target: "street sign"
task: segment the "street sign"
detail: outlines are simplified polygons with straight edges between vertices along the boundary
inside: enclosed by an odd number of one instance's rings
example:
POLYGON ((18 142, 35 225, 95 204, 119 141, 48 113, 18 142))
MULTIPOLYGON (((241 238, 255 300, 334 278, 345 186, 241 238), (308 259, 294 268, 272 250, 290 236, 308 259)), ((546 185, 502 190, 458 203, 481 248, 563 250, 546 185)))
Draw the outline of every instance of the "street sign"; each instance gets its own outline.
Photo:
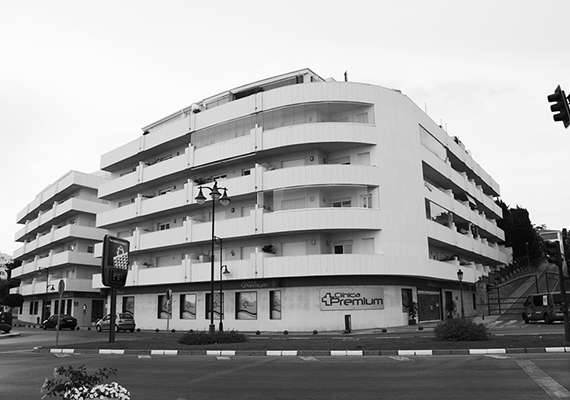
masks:
POLYGON ((65 282, 64 280, 60 280, 58 284, 58 292, 61 296, 64 293, 65 289, 65 282))
POLYGON ((103 243, 102 274, 102 279, 103 285, 110 287, 125 287, 129 263, 129 252, 130 242, 119 238, 113 237, 109 235, 105 235, 103 243))

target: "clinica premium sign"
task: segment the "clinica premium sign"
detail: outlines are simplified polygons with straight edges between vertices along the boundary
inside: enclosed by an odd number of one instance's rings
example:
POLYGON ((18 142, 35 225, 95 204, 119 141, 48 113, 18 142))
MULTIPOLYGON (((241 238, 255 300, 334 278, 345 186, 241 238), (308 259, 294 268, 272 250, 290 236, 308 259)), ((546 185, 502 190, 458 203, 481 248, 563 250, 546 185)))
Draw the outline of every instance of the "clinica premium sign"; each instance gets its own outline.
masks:
POLYGON ((320 299, 320 309, 324 311, 353 310, 356 309, 384 309, 384 295, 382 287, 336 287, 334 288, 323 288, 319 289, 320 299))

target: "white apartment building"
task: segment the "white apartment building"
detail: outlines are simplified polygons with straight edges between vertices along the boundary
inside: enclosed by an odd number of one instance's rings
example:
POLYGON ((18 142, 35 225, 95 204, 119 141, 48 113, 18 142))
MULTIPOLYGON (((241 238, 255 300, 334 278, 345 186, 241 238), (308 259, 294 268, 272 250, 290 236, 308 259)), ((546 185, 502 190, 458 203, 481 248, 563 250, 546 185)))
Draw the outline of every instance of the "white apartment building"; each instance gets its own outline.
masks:
MULTIPOLYGON (((476 309, 475 283, 510 261, 499 244, 505 237, 497 222, 503 215, 493 199, 499 195, 499 185, 480 167, 458 139, 449 136, 401 91, 366 84, 325 80, 307 68, 235 88, 195 103, 144 128, 142 136, 101 156, 101 169, 111 173, 112 180, 99 186, 99 197, 110 203, 111 209, 97 215, 97 226, 130 242, 130 267, 126 286, 118 291, 117 309, 133 311, 139 328, 162 329, 208 329, 211 280, 212 201, 206 188, 203 193, 208 200, 202 206, 195 201, 201 183, 227 188, 230 205, 215 204, 214 235, 223 241, 214 249, 215 273, 214 314, 217 322, 220 315, 220 265, 225 265, 229 273, 223 275, 223 320, 225 328, 246 331, 320 331, 408 325, 410 302, 417 302, 419 322, 445 319, 445 304, 463 299, 466 316, 484 311, 476 309), (172 290, 172 309, 169 317, 165 291, 172 290), (464 274, 461 287, 456 274, 460 268, 464 274)), ((103 288, 99 274, 92 285, 103 288)))
POLYGON ((21 279, 20 287, 12 289, 12 293, 21 293, 25 298, 18 317, 22 321, 34 323, 41 321, 57 311, 77 317, 79 326, 89 326, 104 315, 106 302, 100 290, 92 288, 92 275, 101 271, 101 260, 94 257, 94 246, 103 239, 106 231, 95 226, 96 214, 104 211, 109 207, 107 201, 101 200, 97 197, 97 187, 109 179, 109 174, 100 172, 87 174, 71 170, 42 191, 18 213, 17 223, 24 225, 15 235, 15 240, 23 245, 14 252, 14 259, 22 261, 22 265, 12 271, 12 277, 21 279), (60 280, 64 280, 65 290, 61 304, 59 304, 58 284, 60 280))

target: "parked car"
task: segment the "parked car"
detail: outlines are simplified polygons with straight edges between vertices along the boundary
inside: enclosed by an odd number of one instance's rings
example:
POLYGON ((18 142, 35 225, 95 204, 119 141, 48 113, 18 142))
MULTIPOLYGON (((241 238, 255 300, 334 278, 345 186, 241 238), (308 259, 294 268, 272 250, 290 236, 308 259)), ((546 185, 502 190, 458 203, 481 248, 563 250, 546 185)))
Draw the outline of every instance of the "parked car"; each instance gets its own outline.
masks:
MULTIPOLYGON (((69 315, 65 314, 60 314, 60 329, 67 329, 74 330, 77 326, 77 319, 69 315)), ((45 330, 49 328, 56 328, 58 321, 58 315, 54 314, 46 320, 42 322, 41 327, 45 330)))
POLYGON ((522 314, 522 317, 525 323, 529 323, 529 321, 544 320, 544 322, 548 324, 558 320, 562 321, 564 319, 563 308, 563 300, 560 292, 550 292, 548 293, 539 293, 528 296, 523 305, 525 310, 522 314))
MULTIPOLYGON (((133 315, 130 313, 120 313, 116 315, 115 324, 115 331, 118 332, 122 330, 129 330, 130 332, 134 332, 136 324, 133 315)), ((103 330, 109 330, 111 322, 111 315, 107 314, 100 320, 96 324, 96 329, 99 333, 103 330)))

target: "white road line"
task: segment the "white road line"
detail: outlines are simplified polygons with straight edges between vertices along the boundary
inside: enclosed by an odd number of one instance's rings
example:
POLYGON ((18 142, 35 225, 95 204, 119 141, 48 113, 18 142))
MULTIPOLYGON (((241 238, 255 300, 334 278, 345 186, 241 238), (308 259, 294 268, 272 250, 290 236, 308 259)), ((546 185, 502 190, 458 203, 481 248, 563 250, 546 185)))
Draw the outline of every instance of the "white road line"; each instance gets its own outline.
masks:
POLYGON ((397 361, 410 361, 410 358, 402 356, 390 356, 389 358, 393 359, 397 361))
POLYGON ((532 379, 553 399, 570 399, 570 392, 539 368, 530 360, 517 360, 516 362, 527 375, 532 379))

